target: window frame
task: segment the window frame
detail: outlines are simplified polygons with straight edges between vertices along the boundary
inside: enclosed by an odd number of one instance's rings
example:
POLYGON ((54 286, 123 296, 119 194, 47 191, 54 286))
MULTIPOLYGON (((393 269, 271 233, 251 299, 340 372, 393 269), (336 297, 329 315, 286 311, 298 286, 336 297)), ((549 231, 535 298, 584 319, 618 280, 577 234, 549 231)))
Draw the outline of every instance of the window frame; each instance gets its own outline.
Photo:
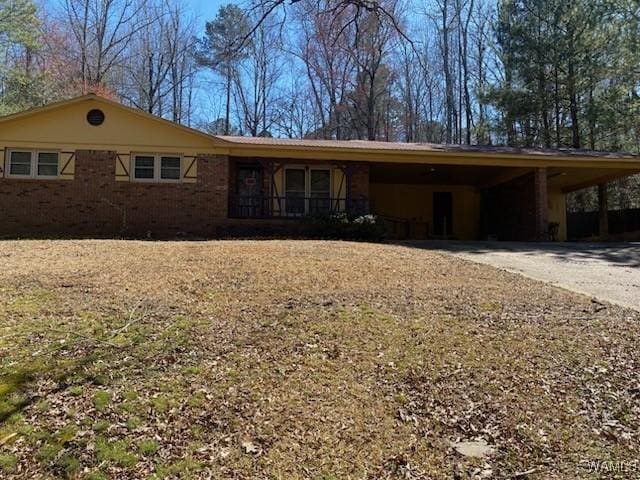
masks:
POLYGON ((319 193, 319 190, 313 191, 311 187, 311 177, 313 171, 317 171, 328 172, 329 176, 328 179, 329 184, 328 185, 328 191, 327 189, 328 197, 326 198, 331 198, 332 194, 332 169, 329 167, 309 167, 308 172, 308 195, 311 199, 313 193, 319 193))
POLYGON ((138 183, 183 183, 182 172, 184 157, 183 153, 161 153, 139 152, 132 152, 130 155, 130 181, 138 183), (136 161, 137 157, 153 157, 153 178, 136 178, 136 161), (161 177, 162 169, 162 157, 171 158, 175 158, 179 159, 179 178, 175 179, 163 178, 161 177))
POLYGON ((61 151, 56 149, 42 149, 26 148, 10 147, 5 150, 5 170, 7 178, 22 179, 51 180, 60 179, 60 155, 61 151), (11 173, 11 167, 12 161, 11 157, 13 152, 30 153, 30 174, 26 175, 22 174, 15 174, 11 173), (40 154, 55 154, 57 158, 56 166, 57 166, 55 175, 42 175, 38 174, 38 162, 40 154))
MULTIPOLYGON (((285 206, 284 210, 286 211, 287 181, 287 176, 286 171, 290 169, 293 170, 304 170, 305 174, 304 208, 306 210, 301 215, 310 215, 310 210, 311 188, 311 171, 315 170, 328 171, 329 173, 329 180, 328 201, 331 202, 333 191, 333 168, 329 165, 316 165, 292 164, 284 166, 282 180, 283 194, 285 201, 285 206)), ((298 216, 301 214, 291 213, 287 213, 286 216, 298 216)))

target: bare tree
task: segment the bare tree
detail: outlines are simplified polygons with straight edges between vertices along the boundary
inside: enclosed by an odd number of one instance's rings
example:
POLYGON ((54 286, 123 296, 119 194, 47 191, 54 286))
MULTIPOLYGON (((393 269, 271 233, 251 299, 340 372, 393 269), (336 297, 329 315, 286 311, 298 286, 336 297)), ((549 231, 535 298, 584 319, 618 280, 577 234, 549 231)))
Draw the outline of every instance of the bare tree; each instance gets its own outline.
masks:
POLYGON ((454 130, 457 123, 457 112, 455 102, 455 81, 452 68, 451 33, 455 20, 455 16, 452 11, 451 0, 435 0, 435 5, 437 9, 436 13, 431 14, 433 21, 438 25, 440 37, 440 45, 442 56, 443 69, 445 82, 446 100, 446 143, 453 143, 454 139, 454 130))
POLYGON ((134 36, 148 24, 149 20, 144 13, 146 5, 146 0, 65 0, 64 7, 68 22, 75 39, 76 46, 79 57, 80 71, 84 91, 95 85, 102 85, 114 67, 121 65, 134 36))
POLYGON ((392 74, 385 62, 388 55, 392 38, 392 30, 375 15, 369 15, 362 23, 357 22, 354 47, 352 51, 356 66, 355 83, 351 94, 352 104, 352 121, 358 138, 364 138, 370 140, 377 140, 379 128, 383 113, 383 109, 381 103, 387 94, 392 74))
POLYGON ((254 35, 246 45, 246 57, 239 64, 239 68, 233 72, 235 83, 234 98, 240 117, 240 125, 253 136, 261 136, 270 135, 273 119, 272 112, 274 108, 276 86, 284 69, 283 65, 279 31, 273 22, 262 22, 255 31, 254 35))
POLYGON ((280 134, 289 138, 303 138, 308 136, 317 129, 317 123, 314 117, 314 103, 311 99, 310 88, 303 75, 298 76, 294 75, 290 80, 289 84, 281 90, 280 95, 276 102, 276 106, 274 114, 274 124, 280 134))
POLYGON ((303 62, 320 122, 320 137, 342 139, 348 138, 348 128, 347 121, 348 115, 347 96, 354 79, 355 65, 350 43, 354 41, 353 36, 353 25, 349 25, 349 16, 345 11, 333 16, 323 14, 330 5, 327 0, 311 1, 305 2, 298 16, 302 31, 296 55, 303 62))
POLYGON ((132 39, 122 78, 121 95, 133 105, 150 113, 162 116, 167 116, 179 123, 183 116, 186 94, 195 71, 194 42, 194 33, 191 25, 185 21, 185 15, 181 8, 171 0, 158 0, 154 5, 149 1, 144 13, 143 27, 132 39))

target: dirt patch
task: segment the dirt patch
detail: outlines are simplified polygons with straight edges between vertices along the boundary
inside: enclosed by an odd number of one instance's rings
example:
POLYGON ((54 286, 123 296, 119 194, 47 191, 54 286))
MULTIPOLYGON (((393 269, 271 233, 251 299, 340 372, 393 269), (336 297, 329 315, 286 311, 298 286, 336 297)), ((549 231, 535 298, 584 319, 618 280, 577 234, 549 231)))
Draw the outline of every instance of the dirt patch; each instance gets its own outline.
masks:
POLYGON ((409 247, 318 241, 131 242, 123 241, 0 241, 0 477, 5 478, 342 478, 587 478, 591 461, 632 462, 639 458, 640 394, 638 383, 640 315, 511 274, 432 252, 409 247), (463 456, 454 446, 462 444, 487 445, 487 455, 463 456))

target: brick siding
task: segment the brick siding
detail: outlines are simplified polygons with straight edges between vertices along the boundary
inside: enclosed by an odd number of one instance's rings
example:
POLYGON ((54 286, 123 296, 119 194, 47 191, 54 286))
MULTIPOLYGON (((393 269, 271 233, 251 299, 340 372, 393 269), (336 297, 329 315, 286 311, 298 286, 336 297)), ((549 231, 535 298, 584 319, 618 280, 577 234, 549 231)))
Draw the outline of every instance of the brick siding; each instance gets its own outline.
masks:
MULTIPOLYGON (((0 236, 45 236, 49 235, 110 237, 119 236, 166 238, 183 234, 200 236, 281 234, 297 228, 289 221, 260 220, 248 222, 228 219, 229 186, 234 184, 233 171, 236 161, 225 156, 199 156, 197 160, 197 183, 167 183, 117 182, 115 175, 116 152, 81 150, 75 154, 75 175, 73 180, 61 180, 0 178, 0 236)), ((351 199, 367 199, 369 195, 369 164, 354 161, 347 168, 350 178, 348 191, 351 199)), ((270 194, 271 180, 268 170, 263 174, 264 192, 270 194)))
POLYGON ((369 164, 360 162, 353 162, 347 166, 347 173, 351 175, 351 178, 349 184, 349 193, 352 198, 369 198, 370 171, 369 164))
POLYGON ((227 156, 198 157, 198 178, 196 183, 167 184, 163 183, 115 182, 115 153, 102 151, 77 151, 74 180, 41 180, 0 178, 0 235, 22 235, 26 236, 56 234, 86 236, 112 236, 117 235, 167 237, 183 233, 195 235, 215 235, 225 225, 227 214, 229 167, 227 156))

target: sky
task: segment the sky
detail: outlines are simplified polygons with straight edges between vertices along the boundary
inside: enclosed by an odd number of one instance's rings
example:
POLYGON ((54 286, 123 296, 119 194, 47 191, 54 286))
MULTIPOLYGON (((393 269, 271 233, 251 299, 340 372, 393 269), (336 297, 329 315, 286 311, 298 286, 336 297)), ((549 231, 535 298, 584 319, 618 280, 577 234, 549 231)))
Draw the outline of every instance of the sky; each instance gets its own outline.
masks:
POLYGON ((183 4, 193 11, 200 25, 198 30, 204 31, 205 22, 212 20, 215 16, 220 6, 231 3, 239 3, 228 0, 183 0, 183 4))
MULTIPOLYGON (((198 20, 198 29, 204 31, 205 22, 211 20, 215 17, 216 13, 220 6, 231 3, 240 3, 233 0, 176 0, 179 2, 190 10, 198 20)), ((46 8, 55 10, 66 0, 36 0, 36 4, 42 5, 46 8)))

